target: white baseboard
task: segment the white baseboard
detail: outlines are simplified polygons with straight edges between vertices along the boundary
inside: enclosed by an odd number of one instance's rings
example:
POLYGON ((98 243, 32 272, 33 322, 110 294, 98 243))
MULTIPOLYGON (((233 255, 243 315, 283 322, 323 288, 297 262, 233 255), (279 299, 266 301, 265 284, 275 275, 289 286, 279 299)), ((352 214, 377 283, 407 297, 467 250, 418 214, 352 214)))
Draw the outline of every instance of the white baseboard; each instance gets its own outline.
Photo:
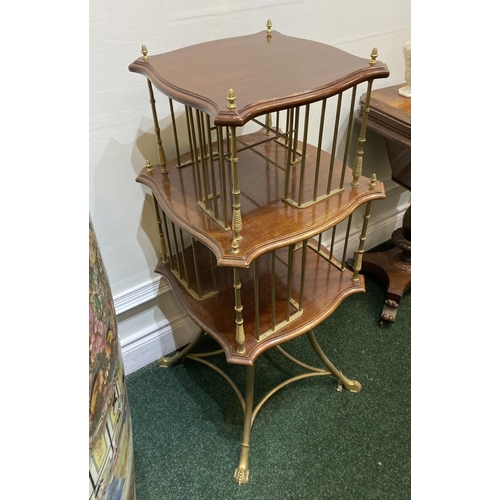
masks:
MULTIPOLYGON (((166 320, 147 326, 142 330, 123 339, 121 343, 125 371, 127 375, 151 363, 185 345, 191 340, 199 329, 184 312, 178 312, 166 320)), ((117 314, 132 310, 150 300, 171 290, 169 283, 164 279, 159 277, 151 281, 122 294, 114 299, 117 314)), ((390 239, 392 233, 400 224, 408 205, 402 205, 394 212, 380 216, 369 221, 365 250, 372 248, 390 239)), ((360 229, 351 231, 348 246, 351 253, 356 249, 359 242, 360 229)), ((322 243, 328 248, 330 244, 329 240, 322 243)), ((339 234, 339 246, 343 244, 342 238, 339 234)))

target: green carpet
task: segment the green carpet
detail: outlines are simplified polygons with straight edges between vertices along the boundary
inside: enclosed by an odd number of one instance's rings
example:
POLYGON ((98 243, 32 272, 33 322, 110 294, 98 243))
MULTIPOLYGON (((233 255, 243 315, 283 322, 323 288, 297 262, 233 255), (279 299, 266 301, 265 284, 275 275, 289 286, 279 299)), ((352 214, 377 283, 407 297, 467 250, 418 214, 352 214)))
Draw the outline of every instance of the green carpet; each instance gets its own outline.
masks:
MULTIPOLYGON (((359 381, 363 388, 359 394, 337 391, 335 379, 328 377, 315 377, 295 382, 274 395, 261 409, 252 428, 249 482, 241 487, 234 482, 233 474, 238 462, 243 420, 242 410, 235 393, 221 376, 209 368, 189 359, 167 370, 152 364, 126 377, 133 425, 137 500, 201 499, 218 500, 240 499, 377 500, 406 500, 411 498, 410 478, 411 382, 410 366, 411 294, 407 292, 401 302, 395 324, 382 327, 378 324, 384 298, 383 287, 367 277, 367 293, 348 297, 331 316, 315 329, 318 342, 334 364, 348 377, 359 381)), ((256 403, 270 389, 285 379, 304 371, 274 349, 262 355, 256 363, 256 403)), ((307 363, 322 367, 305 335, 284 345, 287 351, 307 363)), ((245 367, 229 366, 228 372, 244 395, 245 367)), ((206 335, 200 349, 212 350, 219 347, 206 335)), ((222 354, 210 360, 227 369, 222 354)))

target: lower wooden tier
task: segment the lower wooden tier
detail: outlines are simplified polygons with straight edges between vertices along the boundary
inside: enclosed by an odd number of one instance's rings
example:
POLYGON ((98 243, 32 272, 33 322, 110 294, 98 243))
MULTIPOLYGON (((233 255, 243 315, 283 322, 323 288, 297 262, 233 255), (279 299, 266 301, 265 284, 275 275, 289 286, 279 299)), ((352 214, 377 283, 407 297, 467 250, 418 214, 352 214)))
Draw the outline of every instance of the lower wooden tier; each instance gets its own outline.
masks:
POLYGON ((253 365, 258 356, 268 349, 306 333, 328 317, 348 295, 365 291, 364 278, 360 275, 357 281, 352 280, 353 274, 349 269, 341 270, 310 247, 306 247, 305 257, 300 243, 293 252, 291 271, 288 271, 289 251, 286 247, 275 252, 269 252, 257 258, 257 273, 255 263, 248 269, 236 269, 212 265, 208 261, 200 266, 207 270, 212 269, 215 274, 209 281, 214 283, 214 293, 205 295, 203 299, 196 299, 178 279, 174 264, 172 271, 170 262, 164 263, 160 261, 155 271, 168 279, 176 296, 190 318, 202 329, 213 337, 222 347, 229 363, 244 365, 253 365), (241 296, 243 323, 245 337, 243 354, 237 353, 234 272, 239 273, 241 284, 241 296))

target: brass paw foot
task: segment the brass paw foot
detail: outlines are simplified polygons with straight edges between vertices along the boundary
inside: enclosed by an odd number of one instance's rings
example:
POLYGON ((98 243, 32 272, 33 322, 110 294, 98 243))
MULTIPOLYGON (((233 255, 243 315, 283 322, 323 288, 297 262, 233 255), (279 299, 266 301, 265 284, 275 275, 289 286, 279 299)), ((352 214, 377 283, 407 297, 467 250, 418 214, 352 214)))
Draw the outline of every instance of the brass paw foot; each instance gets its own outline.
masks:
POLYGON ((235 470, 234 476, 235 480, 238 485, 246 484, 248 482, 249 476, 249 469, 239 468, 235 470))

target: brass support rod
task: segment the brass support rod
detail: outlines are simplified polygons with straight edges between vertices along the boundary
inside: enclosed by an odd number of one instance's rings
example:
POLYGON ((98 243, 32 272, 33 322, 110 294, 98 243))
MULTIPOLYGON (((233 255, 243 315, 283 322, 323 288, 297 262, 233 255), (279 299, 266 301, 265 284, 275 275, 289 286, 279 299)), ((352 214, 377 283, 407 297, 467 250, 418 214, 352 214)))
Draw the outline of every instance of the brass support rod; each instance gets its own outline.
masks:
POLYGON ((157 228, 159 236, 160 242, 160 247, 162 262, 165 263, 167 262, 167 258, 166 253, 164 237, 163 232, 162 223, 160 215, 160 211, 157 200, 154 194, 152 194, 153 201, 157 222, 157 228))
POLYGON ((180 255, 178 243, 175 228, 175 226, 172 221, 170 221, 172 229, 172 233, 175 248, 177 268, 179 273, 179 276, 182 276, 180 265, 179 263, 180 259, 180 255))
POLYGON ((168 227, 167 220, 165 212, 163 212, 163 220, 165 228, 165 233, 167 244, 168 253, 170 265, 170 269, 172 269, 173 254, 170 239, 168 227))
POLYGON ((168 173, 166 156, 163 147, 161 136, 160 129, 158 121, 156 108, 153 90, 151 82, 148 78, 147 81, 153 118, 154 124, 154 128, 157 140, 157 145, 159 158, 159 162, 162 167, 161 172, 164 173, 168 173))
POLYGON ((308 240, 307 239, 302 242, 302 249, 301 272, 300 286, 299 297, 299 311, 302 311, 303 307, 304 284, 305 280, 305 268, 306 254, 307 244, 308 240))
POLYGON ((177 167, 180 167, 181 163, 180 159, 180 155, 178 139, 178 138, 175 115, 173 106, 173 102, 171 98, 169 98, 169 103, 171 115, 172 123, 174 134, 174 139, 176 151, 177 159, 177 167))
POLYGON ((207 131, 209 135, 208 140, 208 151, 211 176, 212 185, 213 201, 215 218, 219 220, 219 214, 217 194, 217 185, 215 175, 215 171, 213 155, 212 146, 212 140, 210 130, 210 119, 208 114, 205 114, 207 131))
POLYGON ((333 177, 334 163, 336 152, 338 137, 339 130, 340 118, 342 99, 343 93, 339 93, 337 100, 337 106, 335 122, 333 139, 331 157, 330 164, 328 181, 327 186, 327 194, 330 194, 331 190, 331 186, 333 177))
POLYGON ((209 249, 210 255, 210 261, 212 278, 213 282, 213 286, 214 292, 217 292, 218 291, 216 275, 216 266, 214 262, 214 258, 213 254, 209 249))
POLYGON ((319 176, 320 164, 321 155, 322 151, 322 141, 324 125, 324 121, 326 109, 327 100, 323 98, 320 119, 320 124, 319 129, 317 149, 317 159, 316 164, 314 184, 313 201, 316 201, 317 197, 319 176))
POLYGON ((235 301, 236 321, 236 327, 235 338, 237 345, 237 351, 240 355, 245 353, 245 337, 243 323, 242 310, 243 308, 241 298, 241 288, 240 271, 237 267, 233 269, 234 277, 235 301))
MULTIPOLYGON (((183 232, 181 228, 180 227, 178 228, 180 243, 182 260, 183 264, 184 272, 186 283, 188 290, 190 286, 187 267, 186 265, 185 252, 185 248, 183 232)), ((193 250, 194 248, 194 241, 193 243, 193 250)), ((200 292, 199 295, 201 295, 200 292)))
POLYGON ((276 303, 275 290, 275 282, 276 278, 275 273, 275 265, 276 257, 275 250, 273 250, 271 256, 271 313, 271 330, 274 331, 276 326, 275 307, 276 303))
POLYGON ((191 133, 190 118, 190 114, 188 106, 185 106, 186 120, 186 124, 187 128, 189 145, 190 149, 191 162, 195 163, 194 162, 195 152, 193 148, 193 142, 191 133))
POLYGON ((359 178, 362 174, 363 152, 364 144, 366 140, 366 131, 367 125, 368 115, 370 111, 370 102, 371 92, 373 81, 371 79, 368 83, 366 95, 365 100, 365 105, 362 119, 362 123, 358 140, 358 147, 355 161, 353 171, 353 179, 351 184, 355 187, 359 185, 359 178))
POLYGON ((284 198, 289 199, 290 178, 291 174, 292 154, 292 140, 294 112, 295 108, 290 108, 287 113, 287 149, 288 147, 287 154, 286 174, 285 185, 285 191, 284 198))
POLYGON ((188 107, 189 115, 189 125, 191 129, 191 135, 193 143, 193 147, 195 167, 195 171, 197 184, 198 201, 202 203, 203 197, 201 181, 201 174, 199 170, 200 166, 199 164, 195 131, 194 120, 192 111, 192 107, 188 107))
POLYGON ((222 203, 224 218, 224 225, 225 229, 229 229, 229 223, 227 201, 226 169, 224 150, 223 129, 222 127, 217 127, 217 133, 219 152, 219 163, 221 179, 221 189, 222 203))
POLYGON ((361 269, 362 265, 362 258, 364 251, 364 243, 366 239, 367 226, 370 216, 371 205, 371 201, 366 204, 366 206, 362 229, 360 237, 360 241, 357 253, 355 257, 355 261, 353 267, 354 275, 353 273, 352 281, 359 281, 359 273, 361 269))
POLYGON ((205 333, 204 331, 200 329, 195 338, 195 339, 181 350, 170 356, 165 356, 159 359, 157 363, 159 367, 166 368, 170 367, 178 363, 190 353, 202 339, 205 333))
POLYGON ((338 390, 341 390, 342 386, 351 392, 355 393, 360 392, 361 388, 361 384, 355 380, 351 380, 344 376, 331 362, 323 351, 319 345, 312 329, 306 333, 308 337, 310 343, 317 355, 330 372, 333 375, 337 378, 338 382, 338 390))
POLYGON ((352 219, 352 214, 351 214, 348 219, 345 237, 344 242, 344 246, 342 259, 341 263, 343 270, 345 267, 346 257, 347 253, 348 241, 349 241, 350 231, 352 219))
POLYGON ((207 170, 205 156, 204 154, 205 144, 204 136, 202 132, 200 115, 200 111, 196 108, 196 120, 198 133, 199 143, 200 160, 202 172, 202 180, 204 192, 203 200, 205 207, 205 209, 209 210, 209 194, 207 176, 207 170))
POLYGON ((286 313, 286 321, 290 321, 290 304, 292 293, 293 271, 294 244, 288 246, 287 279, 287 290, 286 313))
POLYGON ((305 165, 306 160, 307 138, 308 132, 309 118, 310 104, 307 104, 305 109, 304 128, 302 146, 302 154, 300 174, 299 189, 298 202, 299 208, 302 204, 303 200, 305 165))
POLYGON ((349 120, 347 130, 347 135, 344 153, 341 178, 339 187, 343 190, 344 185, 345 173, 347 165, 348 155, 351 139, 354 117, 355 102, 357 86, 352 87, 351 107, 350 105, 349 120))
POLYGON ((326 373, 330 374, 330 372, 324 369, 318 368, 307 364, 299 360, 290 354, 281 347, 281 345, 277 345, 276 348, 278 351, 282 353, 285 357, 299 366, 310 371, 316 372, 319 373, 326 373))
POLYGON ((199 298, 200 297, 202 296, 201 289, 200 276, 198 266, 197 256, 195 247, 195 243, 196 239, 192 238, 192 249, 194 266, 196 281, 198 293, 199 298))
POLYGON ((255 366, 248 366, 247 369, 246 388, 243 436, 241 445, 240 456, 238 467, 235 471, 234 476, 236 483, 239 485, 247 483, 249 475, 249 462, 250 440, 250 436, 252 424, 253 403, 254 395, 254 386, 255 366))
POLYGON ((241 207, 239 197, 241 192, 238 183, 238 162, 236 140, 236 127, 232 126, 231 129, 231 157, 233 181, 233 187, 232 191, 233 197, 233 211, 232 226, 233 232, 232 253, 238 253, 239 240, 241 239, 242 222, 240 209, 241 207))
POLYGON ((255 306, 254 304, 255 314, 255 336, 257 341, 261 340, 260 339, 260 321, 259 312, 259 259, 257 258, 254 262, 254 298, 255 306))
POLYGON ((272 120, 271 113, 267 113, 266 116, 265 122, 266 126, 266 130, 265 134, 266 136, 270 136, 271 134, 272 120))
POLYGON ((298 143, 298 134, 299 124, 300 110, 300 106, 299 106, 294 109, 296 109, 295 114, 294 137, 293 153, 292 162, 295 162, 296 158, 296 154, 298 143))
POLYGON ((279 133, 279 118, 280 112, 278 111, 276 111, 276 128, 275 126, 276 133, 279 133))
POLYGON ((329 259, 332 259, 335 239, 337 226, 334 226, 332 229, 332 234, 331 238, 329 255, 329 259))

